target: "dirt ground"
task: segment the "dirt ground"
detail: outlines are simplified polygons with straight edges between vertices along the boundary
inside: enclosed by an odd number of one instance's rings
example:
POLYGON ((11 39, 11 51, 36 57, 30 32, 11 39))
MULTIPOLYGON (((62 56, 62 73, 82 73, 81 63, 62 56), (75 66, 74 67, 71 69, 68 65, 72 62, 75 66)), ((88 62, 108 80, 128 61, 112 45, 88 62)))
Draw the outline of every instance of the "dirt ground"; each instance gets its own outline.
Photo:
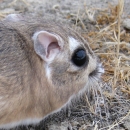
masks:
MULTIPOLYGON (((124 7, 120 26, 121 30, 120 39, 121 46, 118 50, 116 49, 118 45, 117 44, 118 38, 119 37, 115 38, 117 33, 117 36, 119 32, 119 28, 118 24, 119 22, 118 11, 118 0, 70 0, 51 0, 53 1, 43 0, 0 0, 0 20, 7 16, 6 15, 14 13, 21 13, 25 15, 29 15, 33 17, 45 17, 53 19, 58 22, 64 22, 69 25, 73 28, 77 30, 85 39, 89 41, 91 47, 94 51, 100 58, 103 65, 105 69, 105 73, 102 77, 102 79, 99 83, 92 88, 92 93, 90 97, 87 96, 87 92, 76 102, 72 101, 72 105, 67 107, 65 110, 64 107, 61 111, 49 116, 37 125, 35 126, 31 125, 27 126, 20 126, 11 130, 130 130, 130 31, 128 27, 127 29, 123 23, 124 19, 130 19, 130 0, 124 0, 124 7), (121 56, 125 58, 120 61, 118 67, 115 54, 117 50, 121 56), (115 71, 119 66, 120 71, 115 71), (99 89, 93 89, 97 87, 99 89)), ((118 62, 120 60, 117 57, 118 62)))

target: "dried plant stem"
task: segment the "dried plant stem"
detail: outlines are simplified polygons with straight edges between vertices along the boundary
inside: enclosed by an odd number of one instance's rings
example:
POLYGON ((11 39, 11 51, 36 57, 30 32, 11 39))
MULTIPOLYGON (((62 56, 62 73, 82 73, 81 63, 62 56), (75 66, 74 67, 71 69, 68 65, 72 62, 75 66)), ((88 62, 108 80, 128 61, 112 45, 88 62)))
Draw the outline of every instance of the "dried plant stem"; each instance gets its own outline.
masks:
POLYGON ((122 120, 121 118, 116 124, 115 121, 112 125, 98 129, 100 130, 104 130, 106 128, 110 128, 106 130, 111 130, 115 127, 119 125, 122 121, 130 115, 130 110, 123 118, 122 116, 122 120))
POLYGON ((78 9, 76 20, 75 29, 76 30, 79 17, 80 9, 78 9))
POLYGON ((118 79, 118 75, 119 65, 120 59, 119 61, 120 58, 119 57, 120 43, 120 32, 121 18, 123 12, 124 0, 118 0, 118 33, 117 42, 118 42, 116 50, 116 60, 115 58, 116 64, 114 72, 114 80, 113 91, 115 87, 116 87, 118 79))
POLYGON ((110 127, 109 128, 108 130, 110 130, 122 122, 126 117, 130 115, 130 111, 125 115, 127 116, 124 116, 121 120, 114 124, 110 127))

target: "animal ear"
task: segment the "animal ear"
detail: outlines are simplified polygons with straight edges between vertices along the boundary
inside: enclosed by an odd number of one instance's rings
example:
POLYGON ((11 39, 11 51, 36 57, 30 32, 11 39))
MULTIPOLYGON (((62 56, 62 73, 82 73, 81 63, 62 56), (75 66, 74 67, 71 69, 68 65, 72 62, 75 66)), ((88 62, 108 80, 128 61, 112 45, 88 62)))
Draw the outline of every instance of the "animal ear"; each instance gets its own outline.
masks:
POLYGON ((37 54, 45 61, 47 62, 52 61, 55 57, 60 51, 63 47, 64 44, 62 39, 59 35, 53 34, 49 32, 45 31, 39 31, 41 32, 36 32, 33 37, 34 43, 34 49, 37 54))
POLYGON ((6 20, 17 22, 17 21, 24 20, 24 17, 20 14, 10 14, 6 16, 5 19, 6 20))

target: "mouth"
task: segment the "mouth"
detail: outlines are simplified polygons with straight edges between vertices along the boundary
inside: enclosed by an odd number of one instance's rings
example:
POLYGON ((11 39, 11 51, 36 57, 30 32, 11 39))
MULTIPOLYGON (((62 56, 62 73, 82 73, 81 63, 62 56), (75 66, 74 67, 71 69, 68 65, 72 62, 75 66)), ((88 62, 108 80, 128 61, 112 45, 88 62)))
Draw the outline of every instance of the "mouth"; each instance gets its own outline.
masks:
POLYGON ((104 72, 104 69, 101 63, 97 63, 96 69, 92 71, 89 75, 89 77, 95 77, 99 79, 104 72))

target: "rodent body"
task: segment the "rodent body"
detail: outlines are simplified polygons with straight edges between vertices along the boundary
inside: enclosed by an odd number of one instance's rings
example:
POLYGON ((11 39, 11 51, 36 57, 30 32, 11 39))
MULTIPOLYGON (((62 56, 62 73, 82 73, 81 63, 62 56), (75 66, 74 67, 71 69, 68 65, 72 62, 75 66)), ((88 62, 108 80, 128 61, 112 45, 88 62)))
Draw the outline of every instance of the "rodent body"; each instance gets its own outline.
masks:
POLYGON ((67 26, 65 27, 59 24, 40 19, 34 20, 24 18, 22 19, 14 15, 10 20, 10 17, 0 22, 0 128, 10 128, 17 125, 22 124, 28 124, 38 122, 46 116, 51 113, 59 109, 65 105, 69 101, 72 96, 77 94, 85 88, 87 89, 87 85, 90 76, 95 76, 98 72, 98 65, 97 59, 87 43, 77 33, 67 26), (78 56, 79 51, 80 49, 80 54, 85 55, 84 61, 82 60, 78 65, 77 61, 73 60, 76 51, 78 56))

